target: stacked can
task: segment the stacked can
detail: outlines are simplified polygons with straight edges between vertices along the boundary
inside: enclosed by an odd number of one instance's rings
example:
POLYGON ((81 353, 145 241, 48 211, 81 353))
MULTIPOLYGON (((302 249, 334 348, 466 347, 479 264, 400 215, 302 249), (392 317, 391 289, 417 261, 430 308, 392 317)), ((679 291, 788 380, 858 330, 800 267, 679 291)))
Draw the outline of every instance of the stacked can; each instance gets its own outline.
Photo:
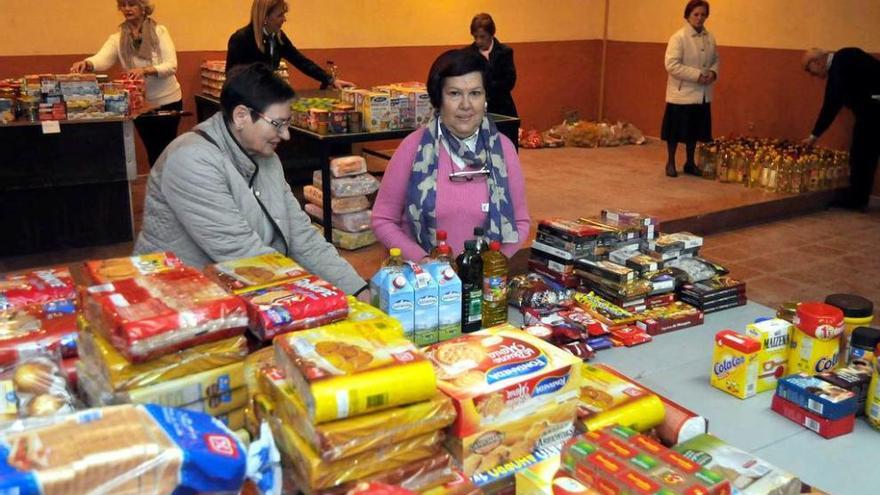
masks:
POLYGON ((812 375, 835 368, 840 358, 840 336, 844 330, 844 313, 838 308, 825 303, 813 302, 807 302, 798 305, 793 323, 795 327, 792 333, 791 346, 788 363, 788 373, 795 373, 801 372, 812 375))
POLYGON ((861 296, 850 294, 832 294, 826 297, 825 302, 840 309, 844 315, 844 330, 840 337, 840 354, 839 365, 844 366, 848 364, 851 353, 851 342, 853 333, 856 328, 870 326, 873 319, 873 303, 869 300, 861 296))

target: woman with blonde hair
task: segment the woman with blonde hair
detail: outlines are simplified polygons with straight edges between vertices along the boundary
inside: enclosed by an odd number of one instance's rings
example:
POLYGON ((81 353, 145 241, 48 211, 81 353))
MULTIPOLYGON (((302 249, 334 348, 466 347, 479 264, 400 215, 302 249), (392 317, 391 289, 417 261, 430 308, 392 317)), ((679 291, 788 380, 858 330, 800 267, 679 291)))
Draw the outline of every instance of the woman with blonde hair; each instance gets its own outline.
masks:
POLYGON ((227 72, 237 65, 247 65, 257 62, 267 63, 274 71, 278 67, 282 57, 307 76, 320 82, 322 89, 331 86, 337 89, 354 86, 351 82, 336 79, 300 52, 281 29, 286 20, 288 5, 286 0, 254 0, 251 9, 251 22, 231 35, 228 42, 226 65, 227 72))
POLYGON ((117 7, 124 17, 118 31, 112 34, 96 54, 73 64, 69 71, 79 73, 107 70, 119 63, 128 75, 144 79, 146 104, 152 111, 135 119, 135 125, 144 143, 151 168, 164 149, 176 136, 180 118, 166 116, 158 118, 149 114, 161 111, 182 111, 182 96, 180 84, 176 78, 177 62, 174 44, 166 27, 156 22, 152 17, 154 9, 151 0, 116 0, 117 7))

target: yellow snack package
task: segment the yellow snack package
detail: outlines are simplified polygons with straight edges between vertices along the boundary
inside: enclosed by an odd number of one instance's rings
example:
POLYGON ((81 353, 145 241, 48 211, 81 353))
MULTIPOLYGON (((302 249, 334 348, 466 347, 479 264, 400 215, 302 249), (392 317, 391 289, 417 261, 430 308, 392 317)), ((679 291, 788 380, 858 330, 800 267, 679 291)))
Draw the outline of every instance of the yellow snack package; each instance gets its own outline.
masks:
POLYGON ((261 391, 272 397, 276 410, 275 414, 283 423, 292 427, 324 461, 332 461, 391 445, 413 437, 444 428, 455 420, 456 412, 451 400, 442 394, 438 394, 430 400, 384 410, 359 416, 316 425, 308 421, 305 409, 291 386, 286 380, 281 369, 267 367, 260 372, 261 391))
POLYGON ((608 366, 600 364, 595 365, 585 363, 581 365, 582 377, 578 410, 579 426, 583 431, 595 431, 607 426, 618 424, 644 432, 662 423, 665 416, 665 407, 659 397, 608 366))
POLYGON ((247 354, 247 339, 242 335, 196 346, 169 354, 141 363, 133 364, 121 354, 105 339, 91 329, 90 325, 84 317, 80 316, 77 321, 80 329, 78 344, 78 350, 81 361, 86 362, 92 371, 112 388, 114 392, 149 386, 198 373, 241 361, 247 354))
POLYGON ((207 276, 229 291, 235 294, 279 282, 303 277, 309 274, 305 269, 293 260, 279 253, 275 252, 254 257, 228 261, 206 266, 204 271, 207 276))
POLYGON ((236 432, 237 435, 239 430, 243 430, 245 426, 245 407, 240 407, 223 414, 215 415, 215 417, 231 430, 236 432))
POLYGON ((436 395, 437 384, 431 364, 417 348, 404 336, 400 323, 387 316, 364 321, 344 321, 308 330, 281 335, 274 340, 275 355, 278 367, 282 369, 305 408, 309 420, 315 424, 322 423, 431 399, 436 395))
POLYGON ((329 488, 346 482, 363 478, 373 474, 397 468, 412 462, 439 455, 443 452, 442 443, 444 436, 441 430, 409 439, 400 443, 373 450, 347 458, 332 462, 323 461, 299 435, 289 426, 275 419, 271 423, 274 437, 283 456, 287 457, 296 478, 306 486, 300 487, 303 491, 313 491, 329 488))
POLYGON ((744 399, 754 396, 757 390, 758 374, 758 361, 762 343, 750 337, 728 330, 722 330, 716 334, 715 341, 712 372, 710 378, 711 385, 739 398, 744 399))
POLYGON ((130 390, 124 393, 128 396, 130 402, 139 403, 168 403, 176 401, 183 404, 197 401, 211 396, 220 395, 240 388, 246 391, 244 384, 243 361, 233 364, 150 386, 130 390))

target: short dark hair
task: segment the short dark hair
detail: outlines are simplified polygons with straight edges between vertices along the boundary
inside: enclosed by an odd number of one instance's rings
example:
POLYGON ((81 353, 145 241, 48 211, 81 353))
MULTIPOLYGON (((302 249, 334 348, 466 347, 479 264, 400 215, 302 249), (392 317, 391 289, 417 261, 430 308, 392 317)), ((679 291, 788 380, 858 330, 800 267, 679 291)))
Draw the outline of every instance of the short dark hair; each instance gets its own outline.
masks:
POLYGON ((490 36, 494 36, 496 32, 496 27, 493 18, 487 13, 479 13, 473 17, 470 27, 470 31, 471 35, 475 35, 478 29, 484 29, 490 36))
POLYGON ((709 16, 710 10, 710 6, 708 1, 704 0, 691 0, 685 5, 684 16, 686 20, 694 9, 701 6, 705 7, 707 17, 709 16))
POLYGON ((489 83, 488 76, 488 63, 485 57, 470 49, 464 49, 455 49, 444 52, 434 61, 429 71, 427 82, 427 89, 431 104, 435 109, 439 109, 442 103, 442 95, 443 85, 446 78, 460 76, 474 72, 480 72, 484 88, 488 88, 489 83))
MULTIPOLYGON (((220 103, 223 114, 227 122, 231 122, 233 110, 240 104, 259 112, 264 112, 270 105, 288 101, 295 97, 295 92, 287 82, 275 75, 271 68, 266 63, 254 63, 249 65, 239 65, 234 67, 227 73, 226 80, 221 90, 220 103)), ((253 120, 257 118, 256 114, 252 116, 253 120)))

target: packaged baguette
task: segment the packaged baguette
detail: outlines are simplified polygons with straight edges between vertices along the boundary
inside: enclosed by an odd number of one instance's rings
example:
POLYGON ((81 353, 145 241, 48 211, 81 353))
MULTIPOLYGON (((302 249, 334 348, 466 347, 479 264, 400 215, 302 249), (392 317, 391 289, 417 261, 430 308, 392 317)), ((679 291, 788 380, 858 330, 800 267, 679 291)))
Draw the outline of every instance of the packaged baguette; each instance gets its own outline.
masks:
POLYGON ((411 463, 440 455, 444 452, 442 445, 444 435, 442 431, 436 431, 381 448, 336 461, 329 462, 322 460, 300 436, 296 434, 292 427, 276 420, 272 422, 273 432, 282 453, 289 461, 295 478, 301 483, 299 487, 303 492, 311 493, 363 478, 374 474, 404 466, 411 463))
POLYGON ((341 177, 352 176, 365 173, 367 172, 367 167, 365 159, 362 156, 353 155, 349 156, 344 156, 335 158, 330 161, 330 170, 333 176, 338 178, 341 177))
POLYGON ((282 335, 274 340, 276 361, 287 377, 304 406, 310 421, 317 424, 431 399, 436 395, 436 383, 432 365, 405 335, 399 322, 387 316, 365 321, 345 321, 309 330, 282 335))
POLYGON ((247 312, 243 300, 228 294, 218 285, 193 268, 186 267, 143 277, 139 277, 88 287, 83 294, 86 318, 113 346, 132 362, 142 362, 195 345, 219 340, 241 334, 247 324, 247 312))
POLYGON ((252 333, 261 340, 269 340, 282 333, 316 327, 344 319, 348 313, 348 303, 345 293, 317 276, 311 275, 305 277, 245 291, 239 294, 247 305, 250 323, 249 327, 252 333))
MULTIPOLYGON (((370 208, 370 201, 366 195, 359 195, 357 196, 343 197, 339 198, 335 197, 331 198, 331 212, 340 214, 357 212, 370 208)), ((305 199, 310 203, 319 206, 323 207, 323 194, 320 188, 310 185, 305 185, 303 191, 305 199)))
POLYGON ((133 495, 147 493, 238 493, 247 479, 255 480, 263 493, 280 494, 278 454, 270 435, 263 435, 247 449, 235 435, 218 421, 204 414, 152 405, 141 406, 125 405, 81 411, 70 415, 18 423, 0 433, 0 493, 15 493, 23 495, 64 495, 78 493, 112 493, 116 495, 133 495))
POLYGON ((85 272, 91 286, 139 276, 146 276, 182 267, 182 262, 173 252, 160 252, 138 256, 124 257, 101 260, 92 260, 84 262, 85 272))
POLYGON ((100 378, 109 385, 110 390, 117 392, 148 386, 195 374, 241 361, 248 354, 247 339, 242 335, 196 346, 164 355, 152 360, 140 363, 132 363, 116 349, 102 336, 94 332, 91 326, 85 318, 79 317, 78 323, 81 330, 79 335, 82 360, 89 366, 92 374, 100 378))
MULTIPOLYGON (((368 209, 350 213, 339 213, 334 211, 331 216, 331 221, 333 228, 344 232, 355 233, 371 229, 371 210, 368 209)), ((305 211, 314 218, 321 222, 325 221, 322 207, 311 203, 306 203, 304 206, 305 211)))
POLYGON ((278 252, 247 258, 228 261, 206 266, 204 270, 208 277, 230 292, 237 294, 241 292, 279 282, 295 279, 308 275, 307 271, 293 260, 278 252))
POLYGON ((324 461, 334 461, 397 443, 407 439, 446 427, 454 421, 456 416, 455 409, 450 399, 441 393, 429 400, 363 415, 316 425, 308 421, 305 408, 280 369, 269 367, 260 372, 260 390, 268 394, 274 401, 276 417, 296 431, 324 461))

